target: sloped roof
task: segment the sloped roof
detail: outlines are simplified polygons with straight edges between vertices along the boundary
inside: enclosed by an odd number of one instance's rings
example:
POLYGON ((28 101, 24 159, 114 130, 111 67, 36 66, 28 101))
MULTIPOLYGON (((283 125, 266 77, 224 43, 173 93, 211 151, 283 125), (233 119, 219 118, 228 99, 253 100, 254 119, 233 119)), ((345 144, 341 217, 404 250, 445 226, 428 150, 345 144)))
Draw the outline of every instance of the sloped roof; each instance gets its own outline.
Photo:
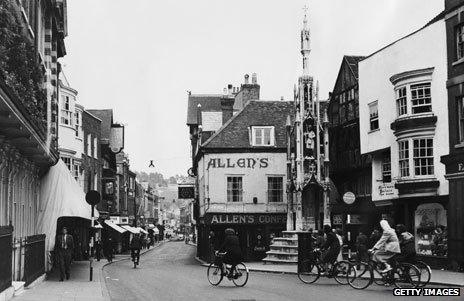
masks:
POLYGON ((212 94, 208 95, 202 94, 190 94, 188 100, 187 121, 187 125, 193 125, 198 123, 197 118, 197 112, 198 108, 197 107, 200 103, 202 111, 221 111, 221 100, 224 96, 221 94, 212 94))
POLYGON ((101 110, 87 110, 89 113, 95 116, 101 120, 101 139, 108 139, 109 141, 110 137, 111 127, 113 123, 113 110, 111 109, 103 109, 101 110))
POLYGON ((287 116, 291 117, 293 123, 294 109, 294 104, 290 101, 249 101, 242 110, 237 113, 230 119, 212 136, 202 145, 202 149, 210 149, 217 148, 224 149, 245 148, 254 149, 258 148, 262 149, 264 147, 255 147, 250 145, 249 131, 249 127, 254 126, 275 126, 275 138, 276 144, 274 148, 286 148, 286 127, 287 116))
POLYGON ((357 80, 358 78, 358 62, 365 58, 365 56, 349 56, 345 55, 344 58, 345 62, 346 61, 354 75, 357 80))

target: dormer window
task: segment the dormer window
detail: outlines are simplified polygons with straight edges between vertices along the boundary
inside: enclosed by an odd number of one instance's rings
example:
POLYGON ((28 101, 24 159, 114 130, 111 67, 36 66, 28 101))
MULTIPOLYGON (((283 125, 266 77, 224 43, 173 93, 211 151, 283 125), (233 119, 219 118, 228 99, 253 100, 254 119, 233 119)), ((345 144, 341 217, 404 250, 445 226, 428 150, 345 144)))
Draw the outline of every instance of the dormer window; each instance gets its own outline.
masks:
POLYGON ((272 126, 253 126, 252 129, 252 145, 255 146, 274 146, 275 144, 274 127, 272 126))

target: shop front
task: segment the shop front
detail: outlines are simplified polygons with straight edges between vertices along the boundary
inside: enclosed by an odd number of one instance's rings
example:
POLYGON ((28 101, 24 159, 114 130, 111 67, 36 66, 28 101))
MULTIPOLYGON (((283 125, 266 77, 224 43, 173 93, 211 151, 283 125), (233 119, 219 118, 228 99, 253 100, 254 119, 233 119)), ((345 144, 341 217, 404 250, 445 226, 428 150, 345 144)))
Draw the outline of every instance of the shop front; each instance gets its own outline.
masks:
POLYGON ((198 228, 199 234, 198 251, 200 258, 211 261, 214 250, 218 250, 224 240, 224 232, 226 228, 231 228, 235 230, 239 237, 244 261, 258 261, 264 258, 269 248, 272 237, 278 237, 286 228, 286 213, 206 213, 201 220, 198 228))

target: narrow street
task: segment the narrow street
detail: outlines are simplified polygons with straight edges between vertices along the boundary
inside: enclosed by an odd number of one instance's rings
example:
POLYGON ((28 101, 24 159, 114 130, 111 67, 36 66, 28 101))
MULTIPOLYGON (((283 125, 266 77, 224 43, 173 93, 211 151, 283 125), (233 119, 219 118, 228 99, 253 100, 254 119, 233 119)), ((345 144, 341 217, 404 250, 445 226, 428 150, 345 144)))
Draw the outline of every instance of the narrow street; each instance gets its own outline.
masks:
MULTIPOLYGON (((103 270, 111 300, 280 300, 341 300, 345 301, 352 300, 402 300, 402 298, 393 297, 390 289, 373 285, 364 291, 357 291, 348 287, 336 284, 333 279, 320 279, 315 285, 306 285, 300 282, 296 275, 251 272, 248 284, 243 288, 236 288, 231 281, 225 280, 217 287, 210 286, 206 277, 206 268, 200 265, 194 258, 195 248, 182 242, 169 242, 141 257, 141 265, 134 270, 131 261, 122 261, 108 266, 103 270)), ((428 300, 445 300, 432 297, 428 300)), ((457 299, 446 298, 447 300, 459 300, 457 299)))

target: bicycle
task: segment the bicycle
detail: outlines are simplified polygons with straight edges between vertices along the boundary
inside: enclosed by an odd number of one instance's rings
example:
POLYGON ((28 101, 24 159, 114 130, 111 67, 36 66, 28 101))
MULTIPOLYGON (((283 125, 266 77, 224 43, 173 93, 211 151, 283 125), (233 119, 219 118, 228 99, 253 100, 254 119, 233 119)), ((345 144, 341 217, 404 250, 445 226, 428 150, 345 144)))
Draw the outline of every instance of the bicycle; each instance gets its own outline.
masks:
POLYGON ((394 285, 398 288, 417 288, 420 284, 420 272, 416 266, 412 264, 404 262, 398 262, 394 256, 391 260, 392 264, 392 269, 386 272, 381 271, 380 268, 379 263, 373 260, 372 256, 372 252, 370 252, 369 262, 358 262, 350 263, 350 266, 346 275, 348 284, 355 289, 365 289, 373 283, 380 285, 394 285), (380 274, 380 278, 376 278, 376 274, 380 274))
MULTIPOLYGON (((317 281, 322 275, 322 271, 325 271, 324 265, 321 261, 321 257, 322 253, 320 249, 314 249, 311 255, 311 259, 306 260, 301 263, 298 268, 298 277, 302 282, 307 284, 311 284, 317 281)), ((342 260, 344 261, 337 261, 333 263, 327 272, 326 276, 329 278, 334 278, 337 283, 344 285, 348 284, 346 274, 349 270, 350 264, 348 261, 342 260)))
POLYGON ((429 265, 423 261, 419 260, 418 261, 415 257, 410 259, 405 259, 406 264, 407 263, 412 264, 419 270, 420 274, 420 282, 418 286, 419 287, 424 287, 429 283, 431 279, 432 271, 429 265))
POLYGON ((235 270, 231 270, 231 265, 223 263, 222 260, 226 253, 222 253, 216 252, 216 260, 209 265, 207 270, 207 274, 208 280, 211 285, 215 286, 219 285, 225 276, 229 279, 228 280, 233 282, 236 287, 241 287, 245 286, 248 280, 249 274, 248 268, 246 266, 243 262, 238 263, 234 269, 235 270), (216 263, 220 261, 220 264, 216 263))

